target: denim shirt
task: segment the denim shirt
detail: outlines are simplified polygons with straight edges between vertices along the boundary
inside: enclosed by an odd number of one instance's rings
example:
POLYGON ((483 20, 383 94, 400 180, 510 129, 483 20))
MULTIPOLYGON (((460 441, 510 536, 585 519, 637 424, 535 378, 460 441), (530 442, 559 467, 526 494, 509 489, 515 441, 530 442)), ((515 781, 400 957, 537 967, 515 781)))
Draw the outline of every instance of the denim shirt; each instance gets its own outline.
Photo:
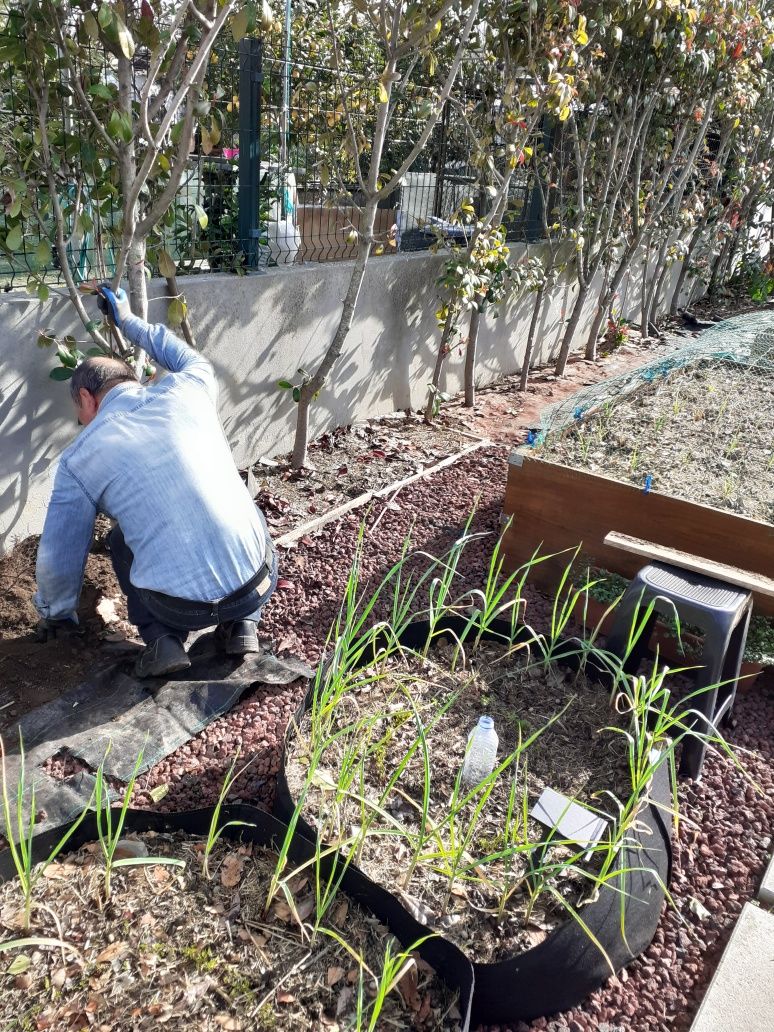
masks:
POLYGON ((130 579, 135 586, 190 600, 216 602, 244 585, 263 564, 267 541, 259 513, 238 473, 216 411, 217 389, 211 364, 161 325, 150 325, 133 316, 123 321, 123 335, 146 351, 155 363, 170 373, 151 386, 121 382, 105 394, 94 419, 61 455, 37 556, 35 606, 44 618, 74 620, 97 512, 116 519, 134 556, 130 579))

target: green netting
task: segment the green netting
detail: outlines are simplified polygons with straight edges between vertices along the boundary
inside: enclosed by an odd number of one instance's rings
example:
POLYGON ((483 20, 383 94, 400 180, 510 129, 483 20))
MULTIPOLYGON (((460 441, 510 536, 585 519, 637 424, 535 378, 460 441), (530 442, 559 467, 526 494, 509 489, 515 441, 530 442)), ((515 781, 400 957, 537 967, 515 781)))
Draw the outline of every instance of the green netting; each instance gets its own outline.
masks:
POLYGON ((606 406, 613 406, 631 394, 678 371, 702 363, 730 363, 748 368, 751 376, 774 375, 774 312, 766 311, 738 316, 725 320, 704 331, 688 345, 668 353, 657 361, 632 369, 611 378, 584 388, 560 402, 547 408, 542 414, 540 426, 531 431, 528 443, 538 445, 544 442, 547 437, 583 419, 606 406))

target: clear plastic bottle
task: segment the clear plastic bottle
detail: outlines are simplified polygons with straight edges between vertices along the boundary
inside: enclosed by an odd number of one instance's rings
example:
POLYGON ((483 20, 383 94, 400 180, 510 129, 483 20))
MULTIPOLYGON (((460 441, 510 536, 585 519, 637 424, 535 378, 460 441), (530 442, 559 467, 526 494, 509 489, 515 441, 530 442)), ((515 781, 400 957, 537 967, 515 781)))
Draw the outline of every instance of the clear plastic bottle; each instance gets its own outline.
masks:
POLYGON ((477 724, 468 737, 469 746, 467 750, 462 772, 462 780, 465 785, 472 786, 478 784, 490 774, 495 767, 496 757, 499 741, 492 718, 488 716, 481 716, 477 724))

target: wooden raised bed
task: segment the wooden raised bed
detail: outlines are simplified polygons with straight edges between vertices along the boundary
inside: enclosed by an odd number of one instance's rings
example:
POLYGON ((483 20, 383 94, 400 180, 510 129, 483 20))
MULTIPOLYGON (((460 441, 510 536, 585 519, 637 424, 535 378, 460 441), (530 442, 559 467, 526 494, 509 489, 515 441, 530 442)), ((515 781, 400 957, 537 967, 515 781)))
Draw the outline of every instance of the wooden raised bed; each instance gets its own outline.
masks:
MULTIPOLYGON (((529 447, 518 448, 511 452, 503 514, 512 520, 503 540, 506 562, 511 570, 528 561, 537 550, 543 555, 581 547, 584 555, 593 558, 596 565, 630 578, 646 563, 644 559, 604 544, 606 533, 616 531, 774 579, 774 525, 651 490, 646 494, 642 489, 628 483, 538 458, 529 447)), ((532 582, 555 591, 559 573, 571 559, 571 553, 566 553, 536 566, 531 573, 532 582)), ((755 611, 774 617, 774 598, 755 593, 755 611)))

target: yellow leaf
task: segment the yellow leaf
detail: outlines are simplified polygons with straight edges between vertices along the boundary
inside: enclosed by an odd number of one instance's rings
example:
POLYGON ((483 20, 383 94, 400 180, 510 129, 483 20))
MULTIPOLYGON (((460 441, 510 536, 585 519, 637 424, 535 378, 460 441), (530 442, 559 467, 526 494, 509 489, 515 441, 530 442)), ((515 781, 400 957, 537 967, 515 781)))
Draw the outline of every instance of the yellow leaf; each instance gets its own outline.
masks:
POLYGON ((167 251, 162 249, 159 253, 158 258, 158 264, 160 275, 165 278, 170 278, 176 274, 176 266, 174 261, 171 256, 167 251))
POLYGON ((386 88, 383 81, 379 79, 379 103, 384 104, 389 103, 389 96, 386 88))
POLYGON ((242 9, 230 19, 230 26, 234 40, 238 42, 247 35, 249 20, 249 15, 247 9, 242 9))

